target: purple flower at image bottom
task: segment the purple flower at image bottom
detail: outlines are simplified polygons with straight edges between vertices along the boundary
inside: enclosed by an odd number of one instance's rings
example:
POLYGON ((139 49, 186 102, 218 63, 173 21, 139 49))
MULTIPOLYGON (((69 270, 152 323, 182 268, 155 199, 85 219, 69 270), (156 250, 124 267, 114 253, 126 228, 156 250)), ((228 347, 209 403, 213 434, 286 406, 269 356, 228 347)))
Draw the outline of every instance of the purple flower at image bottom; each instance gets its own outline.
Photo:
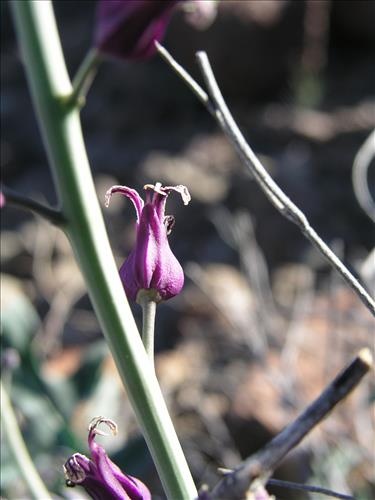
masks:
POLYGON ((137 215, 135 247, 123 264, 120 270, 120 276, 128 298, 136 302, 139 290, 155 290, 155 301, 166 300, 180 293, 184 283, 184 274, 180 264, 169 247, 168 236, 174 224, 174 216, 165 216, 165 206, 168 195, 173 191, 178 192, 181 196, 186 206, 190 200, 190 194, 185 186, 167 186, 163 187, 159 182, 154 185, 148 184, 143 187, 146 191, 146 204, 136 190, 123 186, 113 186, 106 192, 106 206, 108 206, 112 195, 116 193, 120 193, 129 198, 133 202, 137 215))
POLYGON ((79 453, 75 453, 68 459, 64 465, 64 470, 67 486, 82 486, 93 500, 151 500, 151 495, 147 487, 139 480, 122 472, 109 458, 105 450, 102 446, 95 442, 95 435, 105 435, 102 431, 98 430, 98 426, 102 423, 106 424, 114 435, 117 433, 117 425, 112 421, 102 417, 96 417, 90 424, 89 429, 88 442, 91 455, 91 459, 79 453))

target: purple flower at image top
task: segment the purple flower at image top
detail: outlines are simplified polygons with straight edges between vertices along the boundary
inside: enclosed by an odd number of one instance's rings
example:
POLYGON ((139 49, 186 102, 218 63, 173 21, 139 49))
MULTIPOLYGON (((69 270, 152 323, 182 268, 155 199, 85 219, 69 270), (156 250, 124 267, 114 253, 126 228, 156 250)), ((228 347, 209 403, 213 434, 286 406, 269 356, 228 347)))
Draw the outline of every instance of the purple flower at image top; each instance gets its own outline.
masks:
POLYGON ((79 453, 75 453, 68 459, 64 465, 64 470, 67 486, 82 486, 91 497, 95 500, 151 500, 151 495, 147 487, 139 480, 122 472, 109 458, 102 446, 95 442, 95 435, 106 435, 97 428, 102 423, 106 424, 114 435, 117 433, 117 426, 113 421, 102 417, 96 417, 90 424, 89 429, 88 442, 91 455, 91 459, 79 453))
POLYGON ((146 59, 156 52, 154 42, 161 40, 168 24, 174 7, 178 0, 98 0, 95 36, 95 45, 99 51, 105 54, 123 59, 146 59))
POLYGON ((148 184, 143 187, 146 191, 146 204, 136 190, 123 186, 113 186, 106 192, 106 206, 108 206, 113 193, 119 192, 129 198, 133 203, 137 213, 136 236, 136 242, 135 247, 120 269, 120 276, 128 298, 136 301, 139 290, 153 290, 155 294, 154 300, 157 302, 171 298, 180 292, 184 283, 184 274, 181 266, 171 251, 167 237, 174 224, 174 216, 165 216, 165 206, 168 195, 173 191, 180 193, 185 206, 189 203, 191 197, 186 187, 181 185, 177 186, 162 186, 160 182, 154 185, 148 184))

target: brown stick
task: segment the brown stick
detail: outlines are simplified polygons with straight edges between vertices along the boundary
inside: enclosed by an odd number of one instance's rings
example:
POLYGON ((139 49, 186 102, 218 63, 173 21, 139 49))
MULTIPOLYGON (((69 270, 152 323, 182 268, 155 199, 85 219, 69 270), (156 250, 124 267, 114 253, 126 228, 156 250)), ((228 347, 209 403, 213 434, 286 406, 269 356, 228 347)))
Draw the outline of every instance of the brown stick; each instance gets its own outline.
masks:
POLYGON ((306 408, 301 415, 274 438, 261 450, 249 458, 233 471, 225 476, 214 488, 207 498, 211 500, 241 500, 246 497, 246 493, 254 480, 261 480, 264 484, 278 465, 290 450, 294 448, 328 413, 356 387, 372 365, 372 357, 369 349, 365 348, 360 351, 355 359, 334 379, 314 402, 306 408))

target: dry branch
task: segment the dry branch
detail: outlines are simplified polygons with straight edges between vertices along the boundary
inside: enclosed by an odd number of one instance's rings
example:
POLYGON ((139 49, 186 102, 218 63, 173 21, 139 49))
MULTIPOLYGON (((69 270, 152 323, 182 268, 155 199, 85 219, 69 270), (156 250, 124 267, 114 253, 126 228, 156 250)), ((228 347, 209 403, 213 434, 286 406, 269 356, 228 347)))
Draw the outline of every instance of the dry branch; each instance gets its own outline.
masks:
POLYGON ((166 49, 156 42, 157 49, 163 58, 189 87, 216 120, 223 132, 234 146, 243 162, 250 171, 271 203, 287 218, 297 225, 303 233, 329 262, 341 275, 350 287, 375 317, 375 302, 368 292, 320 237, 312 227, 303 213, 280 188, 268 173, 243 136, 232 116, 223 98, 215 78, 206 53, 202 52, 197 52, 197 60, 207 86, 209 95, 202 88, 187 72, 184 68, 176 62, 166 49))
POLYGON ((251 456, 233 471, 225 476, 215 487, 209 495, 209 500, 224 500, 229 498, 233 500, 243 500, 253 481, 260 480, 265 484, 272 473, 289 451, 295 447, 320 421, 328 415, 330 411, 354 389, 372 366, 372 357, 369 349, 362 349, 354 360, 334 379, 314 402, 306 408, 300 416, 290 424, 257 453, 251 456))

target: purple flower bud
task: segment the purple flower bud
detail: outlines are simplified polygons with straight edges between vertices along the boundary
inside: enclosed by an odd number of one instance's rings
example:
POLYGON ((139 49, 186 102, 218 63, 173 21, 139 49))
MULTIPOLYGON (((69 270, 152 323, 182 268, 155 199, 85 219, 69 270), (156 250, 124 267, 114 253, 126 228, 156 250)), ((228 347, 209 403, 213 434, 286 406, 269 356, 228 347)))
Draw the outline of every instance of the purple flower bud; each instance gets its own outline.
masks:
POLYGON ((218 4, 217 0, 193 0, 184 2, 183 9, 185 12, 185 17, 188 23, 194 27, 199 30, 204 30, 208 28, 214 21, 217 14, 218 4))
POLYGON ((151 500, 151 495, 147 487, 139 480, 131 476, 125 474, 110 460, 103 447, 95 442, 96 434, 105 435, 102 431, 98 430, 98 426, 102 423, 106 424, 110 429, 113 434, 117 434, 117 426, 113 421, 101 417, 97 417, 90 422, 88 441, 91 454, 91 459, 77 452, 69 458, 64 466, 64 470, 67 486, 82 486, 91 497, 95 500, 151 500))
POLYGON ((160 41, 163 36, 171 16, 172 10, 178 0, 99 0, 97 11, 97 20, 95 38, 95 44, 100 52, 123 59, 146 59, 156 52, 154 41, 160 41))
POLYGON ((175 191, 180 194, 186 206, 190 200, 190 195, 186 187, 181 185, 173 187, 169 186, 163 187, 159 182, 154 185, 149 184, 143 187, 147 192, 145 205, 138 192, 125 186, 113 186, 106 192, 106 206, 108 206, 113 193, 119 192, 132 200, 137 214, 136 237, 135 247, 120 269, 120 274, 127 296, 132 300, 136 301, 139 290, 155 290, 155 301, 166 300, 178 294, 182 289, 184 282, 184 276, 182 268, 170 248, 167 236, 170 232, 174 223, 174 216, 165 216, 165 203, 170 192, 175 191), (152 197, 149 191, 153 191, 152 197))

